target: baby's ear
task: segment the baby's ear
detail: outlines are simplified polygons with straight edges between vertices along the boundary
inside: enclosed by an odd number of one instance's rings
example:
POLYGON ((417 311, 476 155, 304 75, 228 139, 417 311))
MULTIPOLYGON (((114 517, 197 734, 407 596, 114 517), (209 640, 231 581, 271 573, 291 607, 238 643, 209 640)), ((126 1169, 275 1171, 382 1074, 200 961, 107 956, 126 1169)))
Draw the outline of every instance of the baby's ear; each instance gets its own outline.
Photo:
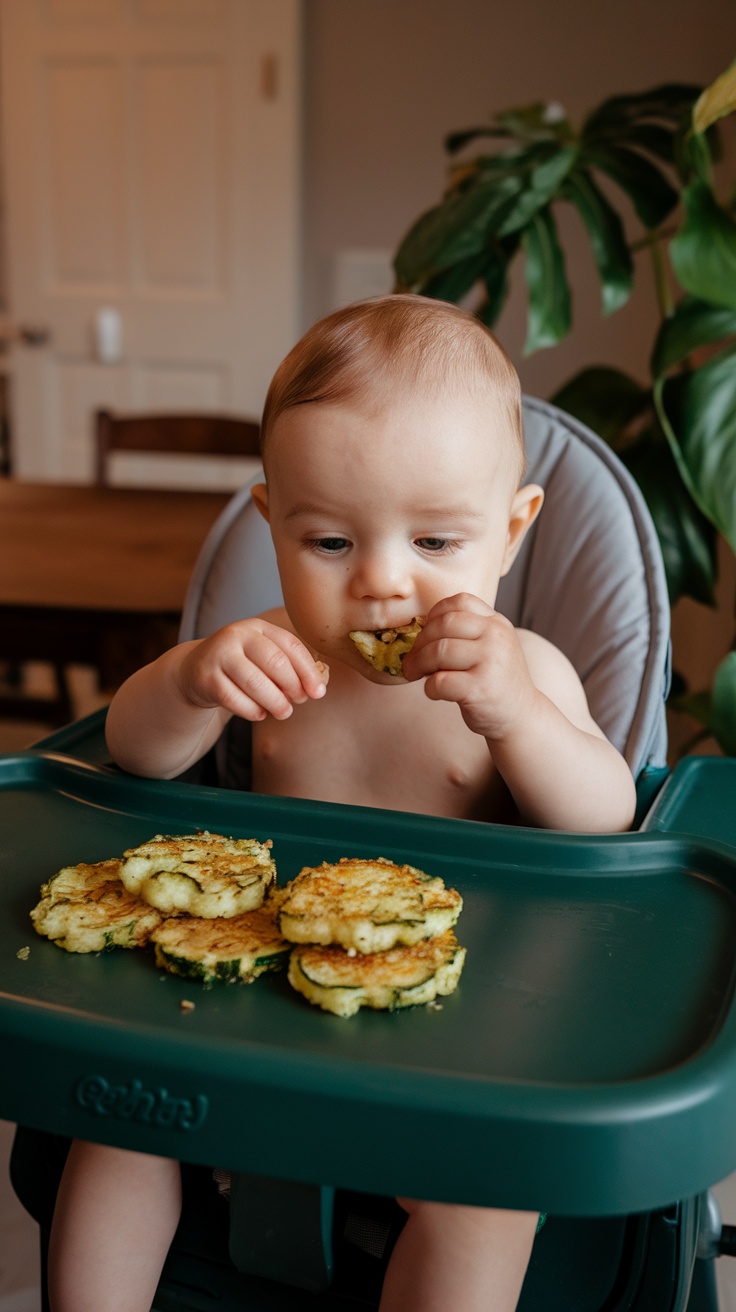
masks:
POLYGON ((268 502, 268 492, 266 484, 255 484, 251 489, 251 497, 259 512, 266 521, 270 522, 268 502))
POLYGON ((522 487, 516 492, 511 505, 506 548, 501 572, 504 576, 510 568, 520 548, 526 534, 538 515, 544 499, 544 492, 538 485, 530 484, 522 487))

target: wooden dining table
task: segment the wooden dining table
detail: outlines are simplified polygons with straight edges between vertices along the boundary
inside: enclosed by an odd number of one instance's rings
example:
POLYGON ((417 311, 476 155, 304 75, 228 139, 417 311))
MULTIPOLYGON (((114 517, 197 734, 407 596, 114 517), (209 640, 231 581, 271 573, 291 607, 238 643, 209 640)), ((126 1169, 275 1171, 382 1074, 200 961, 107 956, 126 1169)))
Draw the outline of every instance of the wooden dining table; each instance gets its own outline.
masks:
MULTIPOLYGON (((206 534, 229 499, 229 493, 119 488, 31 483, 0 477, 0 661, 18 664, 30 660, 48 660, 58 667, 76 663, 96 666, 102 688, 113 689, 131 672, 175 643, 189 578, 206 534)), ((0 698, 0 714, 10 714, 20 700, 0 698)))

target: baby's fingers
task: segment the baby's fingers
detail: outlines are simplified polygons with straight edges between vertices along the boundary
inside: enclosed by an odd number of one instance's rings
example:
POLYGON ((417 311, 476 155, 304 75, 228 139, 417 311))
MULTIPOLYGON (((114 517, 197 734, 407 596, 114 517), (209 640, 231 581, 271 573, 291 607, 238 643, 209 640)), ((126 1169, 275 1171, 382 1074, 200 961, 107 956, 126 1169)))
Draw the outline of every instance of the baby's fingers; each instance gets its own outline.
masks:
MULTIPOLYGON (((294 636, 274 627, 272 632, 262 632, 251 636, 245 651, 235 659, 223 664, 223 671, 239 691, 258 705, 261 710, 277 719, 286 719, 292 712, 293 706, 323 695, 326 688, 326 671, 319 671, 311 655, 294 636)), ((234 713, 242 714, 232 706, 234 713)))
POLYGON ((403 660, 403 672, 408 681, 419 679, 442 669, 465 669, 477 659, 477 652, 473 645, 482 637, 488 622, 487 617, 477 612, 452 610, 446 610, 428 621, 411 652, 403 660))
POLYGON ((265 636, 270 638, 286 657, 297 678, 306 697, 319 698, 324 695, 329 678, 329 668, 322 662, 315 659, 307 648, 297 636, 280 627, 264 623, 263 632, 265 636))
POLYGON ((480 598, 470 593, 459 593, 441 600, 434 605, 427 615, 427 625, 434 621, 438 620, 451 613, 468 613, 488 617, 494 613, 493 608, 480 598))
POLYGON ((327 672, 326 667, 319 667, 303 643, 289 631, 257 618, 232 623, 204 640, 188 645, 179 666, 179 678, 182 694, 192 704, 203 707, 219 707, 242 718, 262 720, 267 714, 283 720, 290 715, 294 705, 323 696, 326 690, 327 672))

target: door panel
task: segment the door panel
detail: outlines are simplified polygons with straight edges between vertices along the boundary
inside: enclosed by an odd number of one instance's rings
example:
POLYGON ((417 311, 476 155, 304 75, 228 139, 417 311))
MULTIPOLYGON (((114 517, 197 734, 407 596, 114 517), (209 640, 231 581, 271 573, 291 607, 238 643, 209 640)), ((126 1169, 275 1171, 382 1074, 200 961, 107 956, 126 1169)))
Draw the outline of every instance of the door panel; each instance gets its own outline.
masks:
POLYGON ((300 0, 0 0, 8 310, 14 321, 48 326, 51 341, 43 347, 14 346, 11 363, 14 470, 21 477, 84 481, 93 475, 91 410, 102 404, 115 408, 222 410, 258 418, 272 371, 299 334, 299 92, 300 0), (115 309, 120 319, 119 353, 100 356, 94 326, 102 308, 115 309))

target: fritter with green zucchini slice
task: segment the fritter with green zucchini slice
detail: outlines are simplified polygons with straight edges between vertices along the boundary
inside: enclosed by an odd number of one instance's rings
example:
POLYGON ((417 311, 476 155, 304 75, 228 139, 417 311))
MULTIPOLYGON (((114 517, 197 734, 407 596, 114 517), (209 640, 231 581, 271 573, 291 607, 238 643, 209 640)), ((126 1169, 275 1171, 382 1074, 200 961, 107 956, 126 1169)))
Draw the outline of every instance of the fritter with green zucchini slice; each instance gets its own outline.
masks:
POLYGON ((118 878, 122 862, 116 858, 92 864, 82 863, 62 869, 41 888, 41 900, 30 914, 37 933, 50 939, 68 952, 81 953, 98 952, 111 947, 136 948, 144 945, 161 921, 160 913, 125 888, 118 878))
POLYGON ((254 839, 233 839, 205 831, 199 834, 182 836, 156 835, 152 840, 125 852, 120 877, 126 888, 165 914, 187 913, 193 917, 214 918, 230 918, 260 906, 267 888, 275 877, 275 865, 270 853, 271 840, 262 843, 254 839))
POLYGON ((287 887, 279 915, 279 926, 284 937, 295 943, 337 945, 363 953, 386 951, 398 945, 411 945, 444 933, 455 924, 462 908, 462 899, 456 890, 446 888, 440 877, 433 877, 410 865, 397 865, 384 858, 369 860, 344 858, 335 864, 324 863, 319 867, 305 867, 287 887))
POLYGON ((398 678, 402 678, 402 664, 404 656, 410 651, 425 622, 425 617, 416 617, 408 624, 382 630, 370 631, 357 630, 349 632, 348 636, 366 661, 376 670, 398 678))
POLYGON ((260 907, 231 918, 204 919, 185 916, 165 920, 152 934, 157 964, 171 973, 190 978, 196 978, 209 985, 217 981, 250 983, 263 973, 284 968, 292 946, 280 935, 275 918, 275 908, 267 902, 260 907))
POLYGON ((437 997, 450 995, 457 987, 467 951, 459 946, 452 929, 439 936, 408 947, 404 946, 366 955, 358 953, 351 954, 338 947, 302 946, 294 948, 290 958, 288 978, 293 987, 310 1002, 341 1017, 351 1017, 362 1007, 391 1010, 429 1003, 437 997))

